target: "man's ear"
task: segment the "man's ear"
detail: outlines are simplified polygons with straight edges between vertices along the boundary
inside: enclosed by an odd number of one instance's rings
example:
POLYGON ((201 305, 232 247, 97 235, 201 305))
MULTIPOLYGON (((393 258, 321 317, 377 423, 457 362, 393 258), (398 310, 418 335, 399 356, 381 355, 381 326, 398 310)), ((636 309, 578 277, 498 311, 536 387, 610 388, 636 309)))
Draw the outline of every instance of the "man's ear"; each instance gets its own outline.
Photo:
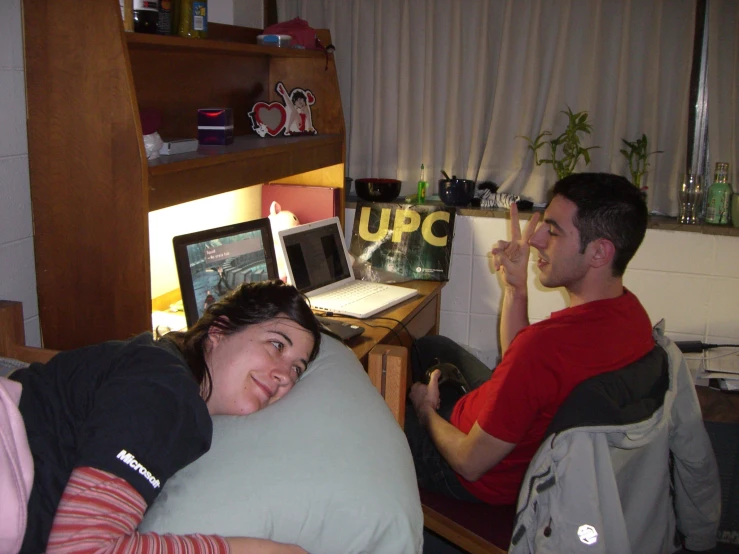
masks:
POLYGON ((615 255, 615 246, 610 240, 603 238, 597 239, 591 243, 592 250, 591 263, 592 267, 600 268, 606 265, 610 265, 615 255))

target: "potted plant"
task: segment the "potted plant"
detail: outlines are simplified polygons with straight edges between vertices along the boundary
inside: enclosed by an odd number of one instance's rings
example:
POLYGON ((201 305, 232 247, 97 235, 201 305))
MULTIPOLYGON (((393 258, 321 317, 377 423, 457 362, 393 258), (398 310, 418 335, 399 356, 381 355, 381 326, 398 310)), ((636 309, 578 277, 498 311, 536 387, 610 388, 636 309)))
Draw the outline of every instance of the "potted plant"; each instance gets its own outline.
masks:
POLYGON ((643 133, 642 136, 634 141, 621 140, 628 147, 620 150, 620 151, 627 160, 632 183, 641 191, 646 200, 648 187, 642 184, 642 178, 649 167, 648 157, 654 154, 662 153, 663 151, 657 150, 648 153, 648 137, 643 133))
POLYGON ((547 136, 552 136, 551 131, 544 131, 533 140, 525 136, 520 137, 528 140, 529 148, 535 153, 535 161, 537 166, 547 163, 551 164, 555 171, 559 180, 573 173, 578 160, 582 157, 586 165, 590 163, 589 150, 600 147, 594 146, 584 148, 581 143, 580 133, 590 135, 592 127, 587 120, 589 114, 585 111, 574 113, 568 106, 566 111, 560 112, 568 115, 568 124, 564 131, 557 137, 547 140, 542 140, 547 136), (539 159, 537 150, 546 144, 549 145, 551 154, 550 158, 539 159), (560 145, 563 149, 558 153, 560 145))

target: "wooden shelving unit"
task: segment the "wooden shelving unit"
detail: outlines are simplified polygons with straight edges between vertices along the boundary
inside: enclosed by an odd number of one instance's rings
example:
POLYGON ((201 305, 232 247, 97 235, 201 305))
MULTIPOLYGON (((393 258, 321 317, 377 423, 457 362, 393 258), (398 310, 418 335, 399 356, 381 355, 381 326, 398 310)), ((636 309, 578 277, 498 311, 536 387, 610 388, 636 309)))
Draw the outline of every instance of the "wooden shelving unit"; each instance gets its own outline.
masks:
MULTIPOLYGON (((260 30, 210 24, 208 40, 125 33, 117 0, 97 0, 82 8, 71 0, 23 0, 27 87, 29 154, 39 310, 44 346, 62 350, 111 339, 128 337, 151 327, 148 219, 150 211, 269 181, 286 181, 343 188, 345 130, 334 60, 322 52, 258 46, 255 39, 260 30), (162 112, 161 136, 166 139, 196 137, 196 109, 216 106, 233 108, 236 139, 233 145, 147 161, 143 144, 139 113, 153 108, 162 112), (279 81, 289 90, 295 87, 310 89, 318 100, 312 109, 313 122, 320 135, 305 137, 261 138, 252 133, 247 111, 258 101, 281 101, 274 88, 279 81)), ((324 44, 331 43, 326 32, 321 37, 324 44)))

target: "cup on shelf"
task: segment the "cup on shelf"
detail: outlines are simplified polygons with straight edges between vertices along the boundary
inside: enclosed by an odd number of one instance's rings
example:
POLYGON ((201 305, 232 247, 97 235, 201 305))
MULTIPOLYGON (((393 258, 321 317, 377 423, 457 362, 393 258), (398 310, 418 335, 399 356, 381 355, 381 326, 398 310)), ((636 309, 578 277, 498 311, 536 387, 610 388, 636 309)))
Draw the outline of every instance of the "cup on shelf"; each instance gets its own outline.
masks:
POLYGON ((693 173, 684 173, 679 184, 679 211, 678 222, 682 224, 697 224, 699 223, 704 193, 704 185, 703 176, 693 173))

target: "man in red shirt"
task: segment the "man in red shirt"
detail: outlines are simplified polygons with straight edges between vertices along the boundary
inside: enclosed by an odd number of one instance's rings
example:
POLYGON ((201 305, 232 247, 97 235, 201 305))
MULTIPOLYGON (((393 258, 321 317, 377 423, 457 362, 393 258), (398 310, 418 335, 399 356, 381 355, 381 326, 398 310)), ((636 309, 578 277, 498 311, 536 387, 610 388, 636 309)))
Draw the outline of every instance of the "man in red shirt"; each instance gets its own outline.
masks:
POLYGON ((421 338, 413 354, 414 374, 416 379, 437 360, 457 365, 474 390, 459 398, 440 398, 438 372, 433 373, 428 385, 416 382, 411 389, 406 431, 413 454, 420 486, 466 500, 476 500, 494 504, 515 504, 523 476, 559 406, 576 385, 592 376, 622 368, 647 354, 654 347, 650 320, 636 297, 623 287, 622 275, 646 233, 648 210, 637 189, 625 178, 609 174, 579 173, 560 180, 539 225, 539 213, 534 214, 521 233, 516 205, 511 206, 511 241, 499 241, 492 250, 495 269, 501 273, 504 288, 500 327, 501 362, 492 373, 452 340, 442 337, 421 338), (549 320, 528 324, 527 271, 531 246, 538 251, 539 280, 547 288, 563 287, 568 294, 570 307, 552 314, 549 320))

